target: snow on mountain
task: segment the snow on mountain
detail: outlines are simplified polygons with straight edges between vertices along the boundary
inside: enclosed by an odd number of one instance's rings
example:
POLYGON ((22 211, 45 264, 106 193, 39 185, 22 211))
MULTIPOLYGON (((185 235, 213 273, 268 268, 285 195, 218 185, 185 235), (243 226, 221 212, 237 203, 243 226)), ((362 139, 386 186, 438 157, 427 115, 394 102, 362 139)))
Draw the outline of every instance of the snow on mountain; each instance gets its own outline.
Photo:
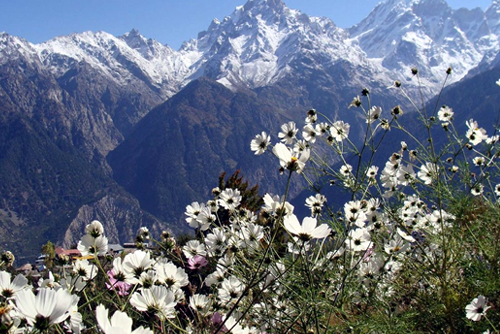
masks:
POLYGON ((480 63, 486 54, 495 54, 499 52, 498 37, 492 23, 500 19, 499 13, 491 14, 491 19, 479 8, 470 10, 464 8, 457 10, 452 10, 444 0, 389 0, 380 4, 359 24, 349 29, 350 36, 353 43, 358 44, 366 53, 369 58, 374 60, 378 59, 384 67, 395 72, 407 73, 407 80, 411 75, 407 68, 414 67, 419 69, 425 84, 432 87, 437 85, 444 79, 447 67, 452 67, 453 71, 452 82, 459 80, 480 63))
MULTIPOLYGON (((233 13, 222 21, 214 20, 208 30, 199 34, 198 39, 189 41, 181 47, 180 52, 188 57, 192 54, 201 56, 197 62, 193 64, 194 71, 189 79, 193 79, 203 75, 211 77, 227 85, 243 85, 251 87, 264 86, 275 82, 291 71, 290 63, 299 56, 313 53, 323 55, 332 63, 341 59, 361 64, 365 61, 363 52, 359 47, 350 45, 345 31, 326 18, 310 17, 297 10, 287 8, 281 0, 250 0, 243 6, 237 7, 233 13)), ((328 64, 320 63, 315 65, 320 68, 328 64)))
POLYGON ((500 31, 500 1, 498 0, 493 0, 491 5, 488 8, 485 13, 487 20, 489 26, 492 31, 498 34, 500 31))
POLYGON ((87 32, 58 37, 35 46, 41 61, 57 75, 62 75, 77 62, 85 62, 94 68, 99 70, 118 83, 122 85, 128 84, 135 79, 141 80, 158 88, 166 90, 166 95, 170 96, 180 89, 178 79, 189 69, 173 49, 151 39, 145 39, 135 29, 123 36, 117 37, 104 32, 87 32))
POLYGON ((22 38, 10 35, 5 32, 0 32, 0 65, 3 65, 9 61, 21 58, 22 59, 32 62, 39 62, 34 45, 22 38))
POLYGON ((449 65, 454 69, 451 81, 458 81, 481 62, 491 63, 500 50, 498 39, 500 32, 500 1, 495 0, 485 13, 480 8, 452 10, 444 0, 388 0, 380 4, 359 24, 347 30, 337 27, 330 19, 310 16, 285 6, 282 0, 248 0, 245 5, 237 7, 233 13, 220 21, 216 19, 195 39, 185 42, 178 51, 151 39, 147 39, 135 30, 118 37, 102 32, 87 32, 57 37, 37 45, 6 34, 0 35, 0 52, 3 56, 1 62, 15 55, 39 62, 59 77, 78 63, 84 62, 121 85, 129 85, 137 80, 144 82, 164 98, 168 98, 189 82, 201 76, 208 76, 228 86, 253 88, 273 84, 292 72, 301 70, 292 65, 296 59, 311 59, 309 63, 300 62, 302 66, 309 66, 321 71, 339 61, 345 61, 368 70, 375 79, 389 82, 403 74, 409 80, 411 76, 409 67, 419 68, 422 81, 430 89, 439 86, 449 65))

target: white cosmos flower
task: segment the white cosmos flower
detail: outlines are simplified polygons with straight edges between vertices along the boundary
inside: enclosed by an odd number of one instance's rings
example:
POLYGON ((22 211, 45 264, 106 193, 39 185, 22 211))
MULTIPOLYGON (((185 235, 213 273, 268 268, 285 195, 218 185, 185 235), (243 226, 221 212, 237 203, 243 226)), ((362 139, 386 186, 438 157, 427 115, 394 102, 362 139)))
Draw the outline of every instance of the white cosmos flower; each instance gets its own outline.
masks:
POLYGON ((483 165, 485 164, 485 160, 484 157, 478 156, 476 157, 474 157, 472 161, 473 161, 474 165, 478 166, 478 167, 483 165))
POLYGON ((67 319, 70 314, 70 310, 72 310, 79 297, 72 295, 65 289, 54 290, 47 288, 40 288, 36 297, 31 290, 22 290, 17 293, 15 297, 15 301, 17 310, 22 317, 25 318, 29 325, 33 326, 42 331, 50 327, 51 325, 60 323, 67 319))
POLYGON ((321 136, 328 133, 330 129, 330 125, 327 123, 323 122, 318 124, 315 126, 316 133, 320 136, 321 136))
POLYGON ((489 137, 485 140, 487 144, 492 145, 496 143, 500 140, 500 136, 498 135, 494 135, 490 137, 489 137))
POLYGON ((210 299, 205 295, 199 294, 195 294, 190 297, 189 302, 189 306, 194 310, 203 314, 207 313, 209 309, 211 304, 210 299))
POLYGON ((307 217, 303 218, 302 226, 299 222, 296 216, 292 214, 285 217, 284 220, 284 226, 287 231, 293 235, 298 237, 302 241, 307 241, 317 237, 317 239, 326 238, 330 234, 331 230, 326 224, 322 224, 319 226, 317 226, 317 218, 307 217))
POLYGON ((452 119, 454 114, 453 109, 445 105, 443 106, 442 106, 438 112, 438 119, 443 122, 450 122, 452 119))
POLYGON ((242 246, 250 250, 251 251, 260 249, 261 247, 260 241, 264 238, 264 229, 262 226, 252 223, 248 223, 243 226, 239 234, 242 242, 242 246))
POLYGON ((153 265, 153 261, 150 256, 149 252, 141 250, 137 250, 133 253, 130 253, 126 255, 122 263, 125 274, 127 278, 126 282, 130 284, 136 284, 139 282, 139 278, 142 273, 148 269, 153 265))
MULTIPOLYGON (((86 287, 87 283, 82 276, 76 276, 70 273, 71 272, 66 272, 66 274, 61 277, 59 283, 57 284, 61 287, 69 291, 80 291, 84 289, 86 287)), ((53 287, 57 289, 59 287, 57 286, 53 287)))
POLYGON ((354 224, 359 227, 364 227, 366 222, 367 218, 366 214, 362 208, 362 204, 361 201, 350 201, 344 204, 344 212, 346 220, 351 223, 354 224))
POLYGON ((378 172, 379 168, 378 166, 371 166, 367 169, 366 174, 369 179, 375 180, 375 178, 378 172))
POLYGON ((472 119, 468 120, 470 121, 465 122, 469 129, 466 133, 466 136, 469 140, 472 145, 476 145, 485 140, 489 137, 487 135, 485 129, 481 128, 478 127, 478 123, 472 119))
POLYGON ((408 184, 412 183, 415 179, 415 173, 413 169, 412 165, 401 165, 399 169, 397 170, 396 175, 397 180, 399 185, 407 186, 408 184))
POLYGON ((96 307, 96 318, 100 328, 106 334, 153 334, 153 331, 149 329, 146 329, 141 326, 133 331, 132 330, 133 320, 125 313, 117 310, 109 320, 108 315, 109 311, 101 304, 96 307))
POLYGON ((293 149, 293 151, 299 153, 304 151, 305 150, 310 149, 310 145, 306 140, 302 139, 301 140, 297 140, 294 144, 293 149))
POLYGON ((350 231, 348 236, 345 241, 347 247, 353 251, 365 251, 371 247, 371 237, 369 233, 367 228, 357 228, 350 231))
POLYGON ((291 122, 286 123, 281 126, 281 132, 279 132, 278 136, 283 143, 288 144, 292 144, 295 138, 298 131, 297 127, 296 129, 296 125, 293 121, 289 121, 291 122))
POLYGON ((474 298, 472 302, 466 306, 465 310, 466 312, 466 317, 471 320, 474 321, 479 321, 483 315, 485 315, 486 311, 490 308, 490 306, 486 306, 487 301, 485 297, 481 295, 476 298, 474 298))
POLYGON ((283 199, 278 195, 271 196, 270 194, 266 193, 263 199, 264 203, 263 210, 273 215, 283 214, 284 215, 288 215, 293 213, 294 208, 295 207, 288 202, 285 202, 283 206, 283 199))
POLYGON ((91 255, 105 255, 108 250, 108 240, 105 236, 101 235, 95 238, 91 234, 87 234, 82 237, 78 244, 77 248, 80 252, 82 256, 91 255))
POLYGON ((188 276, 184 270, 184 269, 178 267, 171 262, 160 261, 155 267, 157 280, 173 291, 177 290, 189 284, 188 276))
POLYGON ((90 235, 95 238, 100 237, 98 236, 104 235, 104 230, 103 226, 99 221, 95 220, 88 224, 85 229, 85 233, 90 235))
POLYGON ((331 126, 330 131, 331 134, 336 141, 339 142, 343 141, 343 140, 348 138, 350 127, 351 126, 347 123, 342 122, 344 121, 337 121, 331 126))
POLYGON ((420 170, 417 174, 418 176, 426 185, 430 185, 433 181, 433 180, 437 179, 437 165, 433 163, 429 162, 426 162, 426 164, 421 166, 420 170))
POLYGON ((84 327, 82 313, 78 312, 78 308, 77 303, 78 303, 78 299, 76 299, 74 304, 71 307, 69 311, 69 327, 73 333, 78 334, 79 334, 84 327))
POLYGON ((279 158, 281 167, 288 170, 292 171, 296 171, 297 173, 301 173, 305 166, 305 162, 309 159, 310 154, 310 150, 308 148, 300 153, 296 153, 291 150, 285 145, 281 143, 277 143, 273 149, 273 153, 279 158))
POLYGON ((368 217, 371 217, 380 206, 380 199, 378 198, 370 198, 369 200, 365 202, 365 206, 363 207, 362 208, 368 217))
POLYGON ((243 293, 244 287, 243 283, 235 277, 231 276, 223 281, 220 288, 218 290, 218 297, 222 303, 229 303, 238 299, 241 295, 243 293))
POLYGON ((10 298, 14 297, 16 293, 27 288, 28 286, 28 280, 24 275, 20 274, 17 275, 11 283, 11 273, 4 271, 0 271, 0 295, 6 298, 10 298))
POLYGON ((196 221, 197 217, 201 211, 205 204, 201 204, 198 202, 194 202, 189 205, 186 206, 185 216, 186 215, 187 216, 186 221, 191 227, 196 228, 198 227, 198 223, 196 221))
POLYGON ((500 197, 500 184, 497 184, 494 189, 494 191, 497 197, 500 197))
POLYGON ((409 234, 408 234, 400 228, 398 227, 396 231, 400 237, 407 241, 411 242, 415 242, 416 241, 414 237, 409 234))
POLYGON ((44 279, 42 277, 38 280, 38 284, 39 288, 44 288, 48 287, 49 288, 53 288, 60 287, 60 284, 54 280, 56 279, 51 271, 48 272, 48 277, 44 279))
POLYGON ((472 187, 470 191, 473 196, 477 196, 481 195, 484 191, 484 185, 477 183, 472 187))
POLYGON ((171 318, 175 317, 175 308, 176 304, 175 299, 175 294, 164 286, 159 286, 153 285, 151 288, 143 289, 133 294, 130 300, 130 304, 140 311, 145 312, 155 313, 160 319, 171 318))
POLYGON ((260 155, 264 153, 267 149, 271 143, 270 138, 270 137, 266 132, 262 132, 261 134, 256 135, 256 137, 252 140, 250 145, 251 149, 251 150, 255 152, 255 155, 260 155))
POLYGON ((201 231, 205 231, 208 230, 212 223, 216 222, 216 217, 212 212, 210 207, 206 206, 204 206, 201 211, 198 215, 196 219, 197 224, 198 222, 198 227, 196 228, 200 228, 201 231))
POLYGON ((211 233, 207 235, 205 240, 205 244, 207 248, 207 253, 212 256, 216 254, 222 253, 225 248, 227 247, 226 236, 223 230, 219 228, 214 228, 211 233))
POLYGON ((72 267, 72 271, 76 274, 83 278, 85 280, 92 280, 97 274, 97 269, 96 265, 89 263, 89 261, 85 259, 86 260, 77 260, 73 263, 72 267))
POLYGON ((187 259, 195 256, 196 255, 204 256, 204 258, 207 254, 205 244, 201 243, 197 240, 189 240, 182 248, 183 253, 187 259))
POLYGON ((315 196, 311 196, 306 199, 306 204, 305 202, 306 207, 310 208, 311 212, 311 216, 314 216, 321 213, 321 210, 324 204, 327 200, 325 196, 321 194, 316 194, 315 196))
POLYGON ((393 239, 388 240, 384 245, 384 251, 388 254, 395 254, 400 253, 406 251, 409 246, 409 244, 404 242, 400 235, 399 234, 395 234, 393 238, 393 239))
POLYGON ((377 106, 373 106, 373 107, 369 109, 367 116, 366 123, 372 123, 379 118, 382 111, 382 108, 377 106))
POLYGON ((242 319, 236 320, 234 317, 230 316, 226 318, 225 317, 224 327, 225 327, 233 334, 248 334, 250 333, 250 329, 242 326, 239 321, 242 319))
POLYGON ((305 121, 307 124, 311 124, 316 122, 318 118, 317 113, 315 109, 310 109, 307 113, 307 118, 306 116, 305 121))
POLYGON ((240 191, 237 189, 233 189, 227 188, 229 189, 224 189, 219 196, 218 203, 219 205, 228 210, 234 210, 240 205, 242 198, 240 191))
POLYGON ((225 268, 221 268, 217 267, 215 271, 207 276, 205 279, 205 284, 210 287, 213 285, 218 285, 223 282, 224 278, 225 278, 225 274, 227 270, 225 268))
POLYGON ((342 176, 347 177, 352 176, 352 166, 348 164, 345 164, 340 167, 339 171, 342 176))
POLYGON ((308 124, 304 126, 303 130, 302 135, 305 140, 310 143, 315 143, 316 139, 318 134, 313 126, 314 125, 308 124))

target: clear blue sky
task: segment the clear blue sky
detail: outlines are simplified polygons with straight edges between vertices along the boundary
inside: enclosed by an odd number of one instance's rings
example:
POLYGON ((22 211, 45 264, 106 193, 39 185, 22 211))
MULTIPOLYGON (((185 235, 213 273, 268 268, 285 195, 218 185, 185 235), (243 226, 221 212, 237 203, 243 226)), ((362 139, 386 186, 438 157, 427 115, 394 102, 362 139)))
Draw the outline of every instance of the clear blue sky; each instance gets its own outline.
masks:
MULTIPOLYGON (((244 4, 247 0, 81 0, 0 0, 0 30, 24 38, 33 43, 39 43, 60 35, 66 35, 77 32, 102 30, 118 36, 136 27, 145 37, 155 39, 178 50, 182 42, 191 38, 195 38, 200 31, 207 29, 213 18, 222 19, 232 13, 236 6, 244 4)), ((338 26, 347 28, 361 21, 381 0, 284 0, 288 7, 300 10, 308 15, 330 17, 338 26)), ((491 0, 448 0, 449 5, 453 8, 465 7, 469 8, 478 7, 485 9, 491 4, 491 0)))

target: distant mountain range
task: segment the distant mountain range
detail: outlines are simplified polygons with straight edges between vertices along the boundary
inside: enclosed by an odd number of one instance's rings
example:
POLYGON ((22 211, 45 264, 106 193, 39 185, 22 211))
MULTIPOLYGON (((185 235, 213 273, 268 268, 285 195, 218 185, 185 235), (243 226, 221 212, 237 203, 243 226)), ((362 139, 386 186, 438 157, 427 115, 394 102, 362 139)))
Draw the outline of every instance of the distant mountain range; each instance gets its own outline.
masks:
MULTIPOLYGON (((50 239, 68 246, 77 242, 84 226, 91 219, 102 219, 112 242, 131 241, 137 228, 144 225, 157 232, 167 227, 178 234, 186 230, 182 214, 186 205, 195 200, 205 200, 221 172, 233 173, 238 168, 252 183, 259 183, 264 191, 280 192, 282 184, 272 159, 254 157, 248 146, 252 137, 263 130, 276 132, 282 122, 295 119, 301 125, 306 109, 316 108, 333 119, 338 118, 351 123, 352 136, 359 139, 364 120, 346 106, 365 86, 372 91, 373 102, 387 110, 400 102, 387 87, 398 79, 412 95, 419 85, 409 69, 418 68, 425 97, 430 99, 439 91, 449 66, 454 70, 448 81, 456 92, 469 91, 471 81, 485 73, 496 73, 500 59, 500 1, 493 1, 489 9, 452 9, 442 0, 388 0, 380 4, 359 24, 349 29, 339 28, 328 18, 312 17, 288 7, 280 0, 250 0, 221 21, 214 20, 208 28, 176 50, 143 36, 136 29, 117 37, 104 32, 88 32, 57 37, 41 44, 34 44, 7 33, 0 34, 0 246, 26 256, 34 256, 41 244, 50 239)), ((297 195, 305 184, 298 182, 292 193, 297 195)), ((455 102, 467 95, 456 93, 455 102)), ((494 100, 496 92, 492 90, 489 96, 494 100)))

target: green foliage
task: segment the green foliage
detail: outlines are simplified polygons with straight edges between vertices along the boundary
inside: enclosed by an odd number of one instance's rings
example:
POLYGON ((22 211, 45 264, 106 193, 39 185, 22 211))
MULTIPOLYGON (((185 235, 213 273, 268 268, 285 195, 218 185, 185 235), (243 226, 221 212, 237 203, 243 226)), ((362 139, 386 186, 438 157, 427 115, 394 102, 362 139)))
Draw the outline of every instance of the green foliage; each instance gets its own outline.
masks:
POLYGON ((48 242, 41 246, 41 254, 45 256, 44 260, 44 264, 48 270, 53 269, 54 262, 56 255, 55 248, 54 244, 50 241, 46 241, 48 242))

